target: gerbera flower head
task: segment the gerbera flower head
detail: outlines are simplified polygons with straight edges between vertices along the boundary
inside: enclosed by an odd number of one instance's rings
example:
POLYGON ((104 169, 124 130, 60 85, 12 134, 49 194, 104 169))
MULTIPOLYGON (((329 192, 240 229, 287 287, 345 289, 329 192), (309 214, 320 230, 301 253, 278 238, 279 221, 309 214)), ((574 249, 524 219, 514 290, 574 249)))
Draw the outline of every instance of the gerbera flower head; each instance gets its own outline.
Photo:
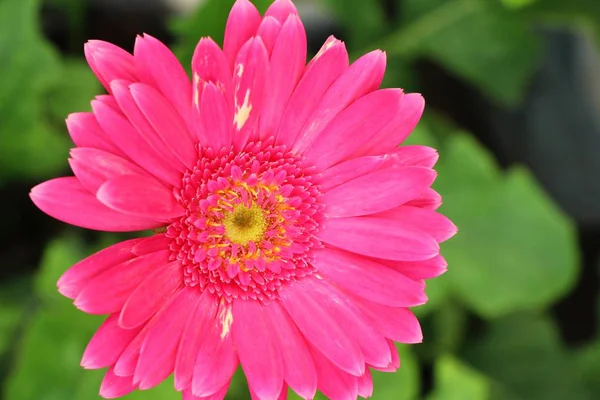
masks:
POLYGON ((89 41, 84 48, 88 63, 108 92, 92 101, 93 112, 70 114, 66 123, 75 145, 69 161, 75 176, 49 180, 32 189, 31 198, 42 211, 66 223, 101 231, 134 231, 154 229, 153 235, 115 244, 74 265, 59 280, 58 289, 86 313, 110 315, 88 344, 81 364, 86 368, 108 368, 99 393, 108 399, 155 386, 171 374, 184 399, 223 399, 234 371, 241 365, 254 399, 265 400, 285 398, 289 387, 305 399, 312 399, 318 389, 333 400, 370 396, 373 388, 369 370, 393 371, 400 365, 394 342, 415 343, 422 339, 419 323, 408 308, 426 303, 424 280, 445 272, 446 264, 439 254, 439 243, 455 234, 454 224, 435 211, 442 201, 430 187, 435 178, 436 150, 421 146, 398 146, 409 134, 423 113, 424 101, 419 94, 405 94, 399 89, 379 89, 385 68, 385 53, 372 51, 350 65, 344 44, 331 36, 307 66, 306 32, 290 0, 276 0, 263 17, 248 0, 237 0, 228 19, 223 49, 209 38, 200 39, 193 58, 191 80, 170 50, 148 34, 137 38, 133 55, 104 41, 89 41))

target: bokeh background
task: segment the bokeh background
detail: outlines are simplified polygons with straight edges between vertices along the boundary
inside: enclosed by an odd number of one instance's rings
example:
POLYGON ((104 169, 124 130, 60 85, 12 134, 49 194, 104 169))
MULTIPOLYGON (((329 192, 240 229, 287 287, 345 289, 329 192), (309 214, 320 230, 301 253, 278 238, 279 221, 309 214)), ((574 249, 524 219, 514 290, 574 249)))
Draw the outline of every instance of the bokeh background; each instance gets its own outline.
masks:
MULTIPOLYGON (((600 0, 296 0, 308 31, 312 54, 331 32, 345 41, 353 58, 377 47, 387 51, 389 65, 384 85, 423 93, 428 103, 424 118, 409 142, 435 146, 440 151, 439 178, 434 187, 444 195, 443 211, 459 225, 459 235, 442 246, 449 263, 449 273, 428 284, 429 303, 416 311, 423 321, 424 344, 400 347, 402 366, 397 374, 375 374, 375 399, 390 400, 564 400, 600 399, 599 279, 600 210, 600 0)), ((66 158, 71 144, 63 121, 69 112, 89 110, 89 100, 103 91, 85 64, 82 47, 86 39, 105 39, 131 50, 137 33, 147 32, 170 44, 187 66, 199 36, 210 35, 220 42, 231 0, 0 0, 0 331, 0 379, 2 397, 7 400, 96 400, 102 371, 85 371, 78 366, 81 354, 102 318, 82 314, 56 292, 55 281, 73 262, 127 236, 84 231, 55 221, 38 211, 28 199, 28 189, 47 178, 69 174, 66 158)), ((128 400, 167 400, 180 398, 168 381, 154 390, 130 394, 128 400)), ((248 400, 242 376, 236 377, 227 399, 248 400)), ((271 0, 254 0, 263 11, 271 0)))

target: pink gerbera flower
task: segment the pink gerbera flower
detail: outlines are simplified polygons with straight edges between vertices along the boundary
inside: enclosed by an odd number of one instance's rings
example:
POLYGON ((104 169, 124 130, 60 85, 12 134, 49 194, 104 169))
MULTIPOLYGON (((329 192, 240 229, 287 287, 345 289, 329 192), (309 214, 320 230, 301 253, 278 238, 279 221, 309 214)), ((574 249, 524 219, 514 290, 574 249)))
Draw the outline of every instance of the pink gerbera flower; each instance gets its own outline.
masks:
POLYGON ((161 42, 147 35, 137 38, 133 55, 105 42, 91 41, 84 47, 89 64, 109 93, 92 100, 93 113, 72 113, 66 121, 75 145, 69 161, 75 176, 49 180, 32 189, 31 198, 41 210, 62 221, 85 228, 107 231, 155 230, 152 236, 129 240, 107 248, 71 267, 58 282, 59 290, 85 312, 110 315, 89 343, 81 364, 86 368, 109 368, 100 389, 102 397, 119 397, 137 388, 150 389, 174 372, 175 388, 187 399, 223 399, 234 371, 241 364, 253 398, 263 400, 286 398, 288 386, 305 399, 312 399, 317 389, 332 399, 353 399, 372 395, 371 369, 393 372, 400 364, 394 342, 415 343, 422 339, 419 323, 408 308, 426 303, 424 280, 442 274, 446 267, 438 246, 457 231, 450 221, 434 211, 442 201, 430 187, 435 178, 436 150, 421 146, 394 147, 406 138, 421 116, 425 102, 419 94, 404 94, 400 89, 378 89, 385 70, 385 53, 375 50, 350 65, 344 44, 332 36, 306 66, 306 33, 290 0, 276 0, 263 18, 248 0, 237 0, 227 23, 223 50, 209 38, 200 39, 193 58, 191 81, 172 53, 161 42))

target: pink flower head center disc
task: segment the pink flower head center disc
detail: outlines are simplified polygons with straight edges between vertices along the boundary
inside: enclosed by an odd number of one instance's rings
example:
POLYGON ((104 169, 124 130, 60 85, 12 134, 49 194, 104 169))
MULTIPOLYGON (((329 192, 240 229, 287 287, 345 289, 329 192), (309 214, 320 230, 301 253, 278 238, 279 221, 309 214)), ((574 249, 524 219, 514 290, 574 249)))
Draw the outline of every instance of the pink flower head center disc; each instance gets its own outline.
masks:
POLYGON ((176 196, 186 211, 185 215, 166 229, 166 236, 171 239, 172 258, 179 260, 184 267, 184 281, 187 286, 198 286, 202 291, 207 290, 228 300, 239 297, 266 300, 277 298, 279 288, 286 283, 314 272, 307 257, 309 249, 321 246, 313 234, 319 226, 323 206, 318 202, 320 193, 312 170, 303 166, 302 159, 280 146, 258 142, 248 144, 240 153, 226 148, 217 153, 209 148, 199 148, 199 160, 193 169, 185 173, 181 190, 176 196))

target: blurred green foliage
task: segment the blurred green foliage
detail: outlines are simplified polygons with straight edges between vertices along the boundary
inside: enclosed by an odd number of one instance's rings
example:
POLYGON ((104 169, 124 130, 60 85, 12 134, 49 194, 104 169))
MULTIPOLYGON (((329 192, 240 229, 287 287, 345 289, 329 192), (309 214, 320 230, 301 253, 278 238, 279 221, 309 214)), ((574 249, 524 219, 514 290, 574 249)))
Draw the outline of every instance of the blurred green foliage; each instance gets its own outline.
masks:
MULTIPOLYGON (((416 310, 427 329, 424 345, 400 347, 403 368, 396 374, 375 373, 375 399, 414 400, 595 399, 600 392, 600 341, 573 351, 562 343, 549 308, 572 289, 578 270, 579 258, 573 226, 522 165, 501 170, 488 152, 470 136, 429 108, 424 119, 408 142, 432 145, 440 149, 439 178, 435 187, 445 196, 442 211, 454 220, 461 232, 442 247, 449 262, 449 273, 427 284, 430 303, 416 310), (422 394, 422 365, 433 367, 433 391, 422 394), (478 339, 468 336, 467 322, 475 316, 483 320, 483 333, 478 339)), ((584 27, 600 39, 600 3, 592 0, 398 0, 401 18, 390 21, 380 2, 360 0, 324 0, 318 3, 329 10, 342 28, 347 45, 353 57, 379 46, 389 53, 386 85, 418 89, 418 83, 412 78, 417 58, 432 59, 497 103, 509 106, 519 105, 543 49, 533 24, 550 22, 584 27)), ((101 90, 82 58, 64 59, 40 34, 39 0, 0 0, 0 147, 0 184, 17 180, 39 181, 64 171, 70 143, 62 120, 71 112, 89 109, 89 100, 101 90)), ((7 366, 3 392, 6 400, 96 400, 102 371, 85 371, 78 365, 85 346, 102 319, 79 312, 56 292, 55 282, 67 267, 115 237, 107 235, 92 249, 67 228, 66 234, 48 243, 38 274, 32 282, 25 279, 0 288, 0 359, 7 366)), ((199 36, 212 36, 220 43, 231 0, 206 0, 197 12, 173 23, 176 52, 187 67, 199 36)), ((151 391, 133 393, 126 399, 179 399, 168 381, 151 391)), ((68 11, 70 30, 81 31, 82 1, 56 0, 68 11)), ((236 375, 228 399, 248 399, 243 376, 236 375)), ((255 0, 262 11, 271 0, 255 0)))
POLYGON ((40 34, 39 5, 37 0, 1 0, 0 5, 0 56, 2 60, 0 64, 0 95, 0 185, 7 180, 30 178, 42 178, 54 176, 65 168, 64 161, 68 154, 69 140, 64 128, 64 120, 67 110, 77 109, 82 110, 89 108, 89 101, 99 90, 99 86, 83 60, 61 59, 58 53, 40 34))

